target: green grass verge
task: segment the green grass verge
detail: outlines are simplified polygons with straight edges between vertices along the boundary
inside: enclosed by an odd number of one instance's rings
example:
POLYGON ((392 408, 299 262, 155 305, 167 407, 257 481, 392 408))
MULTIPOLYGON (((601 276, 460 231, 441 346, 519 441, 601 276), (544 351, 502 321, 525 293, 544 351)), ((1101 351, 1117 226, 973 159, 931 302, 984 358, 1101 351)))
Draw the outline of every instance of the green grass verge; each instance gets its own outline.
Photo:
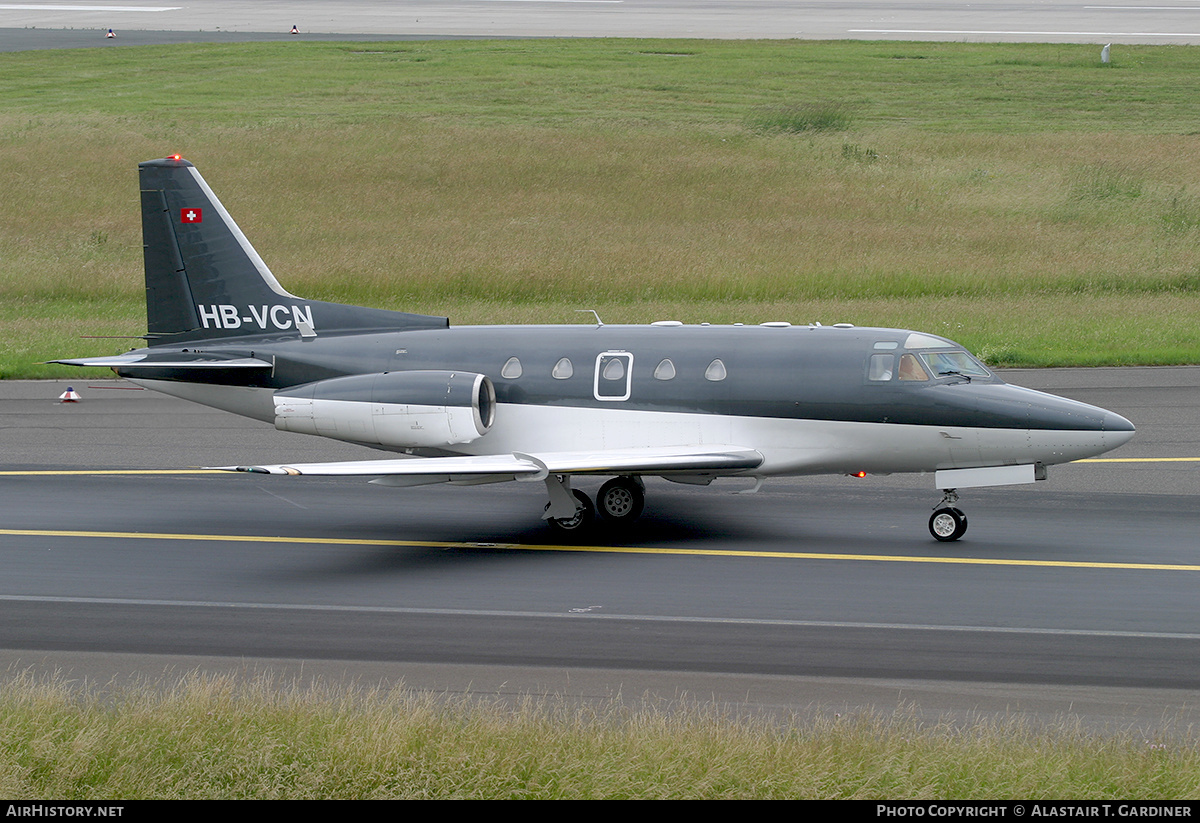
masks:
POLYGON ((77 372, 35 364, 50 357, 109 353, 139 342, 84 337, 144 332, 136 162, 179 151, 197 164, 286 288, 307 297, 449 315, 456 322, 577 322, 576 309, 597 309, 607 323, 657 320, 838 322, 919 328, 953 336, 998 365, 1166 364, 1199 362, 1200 122, 1189 82, 1200 68, 1200 49, 1126 45, 1104 66, 1092 45, 677 41, 606 39, 147 47, 0 54, 0 376, 65 376, 77 372))
POLYGON ((1200 778, 1200 750, 1190 732, 1149 739, 1137 733, 1088 734, 1073 719, 1042 728, 1014 717, 931 723, 904 715, 816 715, 803 719, 757 717, 686 701, 660 705, 525 699, 513 701, 431 695, 401 689, 383 691, 291 686, 260 678, 245 682, 229 677, 188 677, 176 684, 128 689, 103 696, 80 691, 60 679, 40 680, 26 674, 0 685, 0 793, 10 799, 246 798, 551 798, 1100 799, 1169 799, 1194 797, 1200 778))

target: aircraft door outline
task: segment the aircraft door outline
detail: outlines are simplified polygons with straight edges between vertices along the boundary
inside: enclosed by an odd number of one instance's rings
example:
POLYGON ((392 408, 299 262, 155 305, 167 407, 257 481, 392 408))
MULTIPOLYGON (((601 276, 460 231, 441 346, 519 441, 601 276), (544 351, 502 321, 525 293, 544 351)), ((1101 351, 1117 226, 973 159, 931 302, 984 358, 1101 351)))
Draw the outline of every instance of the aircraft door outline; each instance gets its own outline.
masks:
POLYGON ((633 354, 626 351, 606 351, 597 355, 595 366, 593 387, 595 399, 599 401, 617 402, 628 400, 631 395, 631 385, 633 354))

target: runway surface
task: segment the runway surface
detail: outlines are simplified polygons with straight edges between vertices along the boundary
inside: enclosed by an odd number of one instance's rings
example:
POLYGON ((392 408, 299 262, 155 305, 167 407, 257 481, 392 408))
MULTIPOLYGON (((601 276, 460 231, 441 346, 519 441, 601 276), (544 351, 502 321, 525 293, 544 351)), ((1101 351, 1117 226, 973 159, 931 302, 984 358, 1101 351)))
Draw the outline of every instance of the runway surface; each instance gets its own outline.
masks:
POLYGON ((937 496, 930 477, 782 479, 755 495, 736 495, 744 480, 698 489, 651 481, 646 514, 632 533, 600 532, 567 547, 539 523, 542 489, 515 483, 489 487, 384 489, 356 481, 157 471, 254 461, 332 459, 375 453, 295 434, 108 381, 75 381, 82 404, 56 403, 65 383, 1 383, 0 539, 7 571, 0 583, 0 645, 17 665, 76 666, 94 682, 125 673, 248 666, 456 691, 557 693, 581 697, 684 694, 763 708, 841 710, 864 706, 888 710, 910 700, 926 712, 1028 711, 1042 718, 1073 711, 1100 725, 1191 718, 1200 667, 1200 615, 1193 605, 1200 571, 1195 503, 1200 438, 1196 415, 1200 368, 1060 370, 1009 373, 1006 378, 1109 407, 1139 424, 1135 441, 1098 462, 1051 468, 1050 480, 1028 487, 973 490, 962 499, 972 527, 959 544, 935 544, 924 527, 937 496))
POLYGON ((958 41, 974 42, 1027 41, 1075 43, 1200 43, 1200 7, 1194 4, 1041 2, 922 0, 828 0, 802 3, 789 0, 452 0, 408 0, 402 4, 383 0, 255 2, 232 0, 194 0, 187 2, 0 4, 0 50, 190 40, 285 39, 294 24, 300 32, 292 39, 356 36, 429 38, 433 36, 771 38, 958 41), (118 34, 114 41, 104 41, 99 33, 111 28, 118 34))

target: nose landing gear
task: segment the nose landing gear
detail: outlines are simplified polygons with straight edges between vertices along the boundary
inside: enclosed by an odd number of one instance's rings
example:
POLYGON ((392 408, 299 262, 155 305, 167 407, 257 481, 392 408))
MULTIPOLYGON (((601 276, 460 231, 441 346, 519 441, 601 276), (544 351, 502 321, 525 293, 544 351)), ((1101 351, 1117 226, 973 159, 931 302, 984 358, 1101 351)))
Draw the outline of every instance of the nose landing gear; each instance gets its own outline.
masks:
POLYGON ((952 505, 958 501, 958 496, 955 489, 945 489, 943 498, 937 505, 929 521, 929 529, 932 536, 940 542, 950 542, 958 540, 965 534, 968 524, 966 515, 960 510, 952 505))

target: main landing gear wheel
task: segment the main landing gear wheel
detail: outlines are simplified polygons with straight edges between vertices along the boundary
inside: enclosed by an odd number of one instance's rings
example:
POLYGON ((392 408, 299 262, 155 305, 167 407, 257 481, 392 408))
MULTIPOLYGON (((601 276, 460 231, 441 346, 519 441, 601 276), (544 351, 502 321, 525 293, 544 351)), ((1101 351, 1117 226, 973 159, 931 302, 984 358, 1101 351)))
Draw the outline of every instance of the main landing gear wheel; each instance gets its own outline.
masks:
POLYGON ((640 516, 644 508, 645 496, 641 483, 630 477, 617 477, 603 484, 597 495, 597 508, 600 515, 606 520, 615 525, 624 525, 632 522, 640 516))
POLYGON ((929 530, 935 539, 942 542, 950 542, 958 540, 966 532, 968 524, 966 516, 959 509, 951 507, 944 507, 935 511, 929 520, 929 530))
MULTIPOLYGON (((586 494, 579 490, 571 490, 577 502, 576 514, 572 517, 558 519, 550 517, 548 521, 552 527, 561 532, 573 533, 585 530, 591 525, 595 518, 595 508, 586 494)), ((547 510, 550 504, 546 506, 547 510)))

